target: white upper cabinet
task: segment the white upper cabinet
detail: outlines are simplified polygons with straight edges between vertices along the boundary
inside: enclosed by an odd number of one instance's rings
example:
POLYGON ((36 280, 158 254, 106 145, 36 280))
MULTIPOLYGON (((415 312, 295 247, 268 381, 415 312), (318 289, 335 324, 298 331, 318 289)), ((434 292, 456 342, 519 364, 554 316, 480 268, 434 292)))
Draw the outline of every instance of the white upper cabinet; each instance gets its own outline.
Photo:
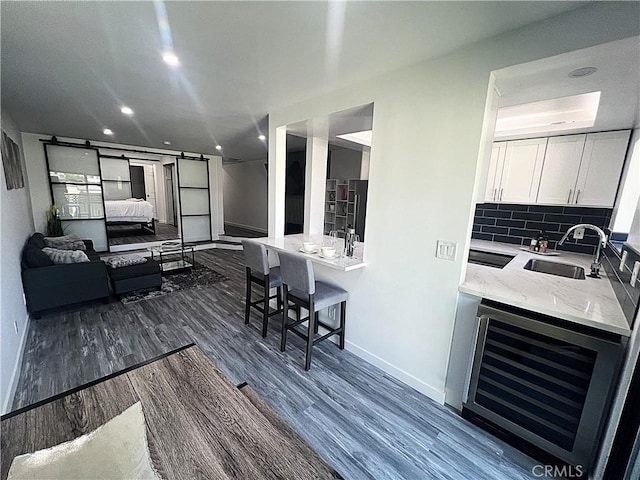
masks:
POLYGON ((490 160, 485 197, 485 201, 490 202, 497 202, 500 189, 500 185, 506 152, 507 142, 498 142, 493 144, 492 152, 490 160))
POLYGON ((587 136, 583 135, 572 135, 549 138, 545 156, 537 199, 538 204, 572 204, 576 196, 576 182, 580 168, 585 141, 587 136))
POLYGON ((573 204, 591 206, 614 207, 617 189, 621 176, 630 135, 630 130, 596 133, 587 135, 576 185, 576 194, 573 200, 573 204))
POLYGON ((571 135, 494 143, 489 169, 484 201, 509 203, 561 205, 578 205, 610 208, 614 206, 617 190, 621 177, 630 136, 630 130, 571 135))
POLYGON ((513 141, 507 142, 506 152, 497 201, 509 203, 535 203, 538 191, 545 153, 547 138, 513 141))

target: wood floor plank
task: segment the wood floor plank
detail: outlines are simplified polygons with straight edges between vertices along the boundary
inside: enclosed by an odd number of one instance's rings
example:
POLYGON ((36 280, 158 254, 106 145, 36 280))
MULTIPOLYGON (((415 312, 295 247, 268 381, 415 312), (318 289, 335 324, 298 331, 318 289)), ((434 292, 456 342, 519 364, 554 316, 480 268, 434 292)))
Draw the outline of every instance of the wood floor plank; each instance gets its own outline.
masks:
POLYGON ((375 478, 414 479, 417 471, 426 479, 452 478, 533 479, 532 468, 537 462, 476 427, 449 410, 347 351, 325 341, 314 348, 313 366, 309 372, 302 370, 304 342, 293 335, 285 353, 279 351, 279 322, 273 317, 265 340, 260 335, 261 320, 259 314, 252 314, 250 325, 244 325, 244 270, 242 252, 221 249, 196 252, 196 260, 224 274, 227 280, 199 289, 192 289, 126 305, 114 300, 107 306, 97 302, 43 315, 42 319, 32 321, 13 408, 18 408, 63 391, 63 385, 80 385, 110 372, 148 359, 192 342, 196 344, 233 383, 247 382, 270 407, 346 478, 362 479, 375 478), (469 462, 456 462, 461 468, 451 468, 448 461, 461 453, 473 457, 469 462))

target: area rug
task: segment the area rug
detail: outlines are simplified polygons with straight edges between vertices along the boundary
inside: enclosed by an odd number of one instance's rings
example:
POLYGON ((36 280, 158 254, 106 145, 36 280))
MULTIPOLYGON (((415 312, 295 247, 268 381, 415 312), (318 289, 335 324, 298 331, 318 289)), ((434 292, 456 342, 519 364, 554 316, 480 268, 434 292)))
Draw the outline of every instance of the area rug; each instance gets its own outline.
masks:
POLYGON ((163 274, 161 289, 145 289, 127 293, 122 295, 121 302, 127 304, 154 298, 178 291, 196 288, 203 288, 228 279, 224 275, 202 264, 196 262, 192 269, 173 272, 163 274))

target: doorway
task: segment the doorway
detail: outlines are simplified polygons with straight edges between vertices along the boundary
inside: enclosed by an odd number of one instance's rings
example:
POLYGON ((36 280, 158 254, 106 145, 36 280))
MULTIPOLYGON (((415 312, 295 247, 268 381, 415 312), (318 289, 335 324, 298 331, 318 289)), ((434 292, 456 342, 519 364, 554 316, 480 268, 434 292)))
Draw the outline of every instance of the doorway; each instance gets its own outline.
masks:
POLYGON ((166 202, 166 223, 170 225, 176 226, 177 222, 175 204, 175 192, 174 190, 175 164, 168 164, 164 166, 164 185, 166 202))

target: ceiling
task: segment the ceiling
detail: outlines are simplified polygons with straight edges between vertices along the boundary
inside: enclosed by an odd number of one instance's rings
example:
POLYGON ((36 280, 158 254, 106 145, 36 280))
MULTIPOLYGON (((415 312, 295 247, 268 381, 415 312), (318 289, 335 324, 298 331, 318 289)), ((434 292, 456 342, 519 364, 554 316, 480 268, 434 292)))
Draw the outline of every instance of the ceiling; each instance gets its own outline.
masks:
POLYGON ((361 80, 452 51, 457 48, 580 7, 589 2, 148 2, 1 2, 1 105, 22 131, 51 134, 161 148, 170 140, 172 149, 212 154, 219 143, 224 156, 248 160, 267 157, 266 143, 257 138, 260 133, 266 133, 269 111, 335 90, 361 80), (171 44, 182 65, 171 68, 161 60, 161 51, 171 44), (136 112, 131 118, 118 111, 125 104, 136 112), (112 138, 102 135, 103 128, 114 130, 112 138))
MULTIPOLYGON (((621 129, 640 126, 640 37, 637 36, 535 61, 509 67, 493 72, 496 78, 496 85, 501 95, 499 106, 504 107, 600 91, 601 95, 595 123, 592 127, 571 130, 572 133, 621 129), (597 71, 591 75, 579 78, 570 78, 568 74, 572 71, 583 67, 596 67, 597 71)), ((536 132, 537 136, 544 136, 546 132, 536 132)))

